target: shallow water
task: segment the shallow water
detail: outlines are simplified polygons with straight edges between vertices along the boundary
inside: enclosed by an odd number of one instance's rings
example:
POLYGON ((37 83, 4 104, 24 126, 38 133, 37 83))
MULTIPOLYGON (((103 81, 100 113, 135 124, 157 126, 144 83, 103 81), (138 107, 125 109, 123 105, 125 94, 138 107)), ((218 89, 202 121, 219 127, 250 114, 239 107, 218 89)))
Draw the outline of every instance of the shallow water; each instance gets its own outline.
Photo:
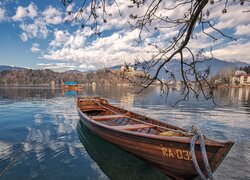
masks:
POLYGON ((132 93, 121 87, 114 88, 97 86, 86 88, 79 92, 62 92, 56 89, 20 89, 10 88, 0 89, 0 173, 4 172, 0 179, 120 179, 168 179, 168 178, 142 160, 140 160, 101 139, 89 132, 80 124, 76 109, 76 100, 77 96, 96 95, 106 98, 113 104, 150 116, 187 129, 194 125, 198 126, 203 133, 212 138, 223 141, 230 140, 235 141, 235 144, 223 162, 214 174, 215 179, 250 179, 250 142, 249 138, 250 124, 250 89, 225 89, 219 90, 216 94, 216 102, 220 105, 215 107, 213 103, 205 101, 196 101, 182 102, 175 107, 170 106, 181 96, 176 92, 171 92, 166 105, 165 98, 160 96, 160 90, 156 88, 149 89, 148 91, 138 95, 132 93))

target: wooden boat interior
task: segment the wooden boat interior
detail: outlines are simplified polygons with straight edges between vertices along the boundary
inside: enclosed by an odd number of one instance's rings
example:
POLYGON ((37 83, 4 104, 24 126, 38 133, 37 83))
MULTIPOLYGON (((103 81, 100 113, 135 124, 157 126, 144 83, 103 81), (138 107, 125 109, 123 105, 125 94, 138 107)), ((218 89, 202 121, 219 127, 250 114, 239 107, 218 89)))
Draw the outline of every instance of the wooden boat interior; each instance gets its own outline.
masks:
POLYGON ((104 124, 116 129, 122 130, 133 131, 139 133, 145 134, 149 134, 163 136, 190 136, 186 133, 186 130, 181 128, 164 123, 145 116, 140 115, 111 105, 104 99, 100 99, 96 100, 90 99, 90 100, 78 101, 78 106, 85 115, 91 118, 91 120, 104 124))

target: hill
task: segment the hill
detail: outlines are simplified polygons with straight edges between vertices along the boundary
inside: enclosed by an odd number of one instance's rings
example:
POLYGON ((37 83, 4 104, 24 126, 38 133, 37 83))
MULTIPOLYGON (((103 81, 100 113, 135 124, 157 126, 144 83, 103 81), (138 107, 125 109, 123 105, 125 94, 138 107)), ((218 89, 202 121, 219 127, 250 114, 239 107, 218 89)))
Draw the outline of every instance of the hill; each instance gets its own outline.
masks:
MULTIPOLYGON (((249 65, 249 64, 241 62, 230 62, 221 60, 214 58, 214 59, 200 63, 197 63, 196 66, 198 70, 204 70, 210 67, 210 77, 217 75, 220 72, 227 69, 237 69, 241 67, 249 65)), ((172 72, 174 72, 175 75, 177 80, 181 80, 182 79, 181 75, 180 64, 178 60, 173 60, 175 61, 170 62, 165 68, 172 72)), ((163 69, 160 73, 159 76, 160 78, 167 79, 166 75, 163 69)), ((156 69, 158 68, 155 68, 151 75, 153 75, 156 73, 156 69)))
MULTIPOLYGON (((238 61, 234 61, 230 62, 221 60, 214 58, 214 59, 201 63, 197 63, 196 67, 200 70, 203 70, 207 68, 208 67, 210 67, 211 72, 210 73, 210 77, 217 75, 219 72, 225 69, 230 69, 243 67, 248 66, 250 65, 246 63, 238 61)), ((174 73, 176 80, 180 80, 182 79, 181 74, 180 65, 179 61, 175 59, 176 60, 173 60, 169 63, 165 65, 165 69, 166 69, 174 73)), ((162 69, 159 74, 159 78, 162 79, 168 79, 168 78, 165 73, 165 70, 162 69)), ((159 65, 155 67, 154 68, 150 73, 153 77, 154 76, 159 66, 159 65)), ((122 65, 117 65, 110 68, 115 70, 119 69, 122 65)))
POLYGON ((82 74, 84 73, 78 70, 68 70, 70 71, 66 71, 63 73, 70 74, 82 74))
POLYGON ((19 67, 4 65, 0 65, 0 71, 9 70, 23 70, 28 68, 19 67))

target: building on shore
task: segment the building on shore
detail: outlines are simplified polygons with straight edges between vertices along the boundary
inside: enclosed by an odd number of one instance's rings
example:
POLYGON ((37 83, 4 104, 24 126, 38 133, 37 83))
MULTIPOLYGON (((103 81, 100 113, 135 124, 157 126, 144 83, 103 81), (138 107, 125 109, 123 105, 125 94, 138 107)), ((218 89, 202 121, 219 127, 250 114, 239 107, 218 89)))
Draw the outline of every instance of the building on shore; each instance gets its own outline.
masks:
POLYGON ((232 77, 231 82, 232 85, 250 85, 250 74, 247 74, 245 71, 241 70, 237 70, 236 72, 235 70, 235 75, 232 77))

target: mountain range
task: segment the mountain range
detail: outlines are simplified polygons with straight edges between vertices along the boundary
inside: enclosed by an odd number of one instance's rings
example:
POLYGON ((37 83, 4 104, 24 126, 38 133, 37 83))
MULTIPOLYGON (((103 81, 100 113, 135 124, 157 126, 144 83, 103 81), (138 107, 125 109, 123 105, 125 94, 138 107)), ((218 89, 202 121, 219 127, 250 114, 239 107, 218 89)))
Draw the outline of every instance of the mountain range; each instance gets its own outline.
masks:
POLYGON ((28 68, 18 67, 6 65, 0 65, 0 71, 9 70, 19 70, 26 69, 28 68))
MULTIPOLYGON (((228 69, 237 69, 241 67, 250 66, 250 64, 238 61, 232 61, 230 62, 221 60, 214 58, 211 60, 200 63, 197 63, 196 66, 198 70, 204 70, 209 67, 210 67, 210 77, 211 77, 218 74, 220 71, 228 69)), ((180 80, 182 79, 181 74, 180 65, 180 61, 175 59, 164 65, 165 69, 169 70, 169 71, 174 73, 176 80, 180 80)), ((160 72, 158 77, 161 79, 168 79, 168 77, 166 75, 165 70, 162 69, 160 72)), ((151 70, 150 74, 153 76, 154 76, 156 72, 159 67, 159 65, 157 65, 151 70)), ((113 66, 112 69, 118 69, 122 66, 113 66)))
MULTIPOLYGON (((207 69, 209 66, 210 68, 210 77, 217 75, 220 72, 224 70, 231 69, 237 69, 241 67, 249 66, 250 64, 249 64, 242 62, 236 62, 238 61, 230 62, 221 60, 214 58, 214 59, 200 63, 197 63, 196 66, 197 70, 201 70, 200 71, 207 69)), ((182 79, 180 67, 180 62, 177 60, 173 60, 165 66, 165 68, 174 73, 176 80, 180 80, 182 79)), ((167 79, 166 74, 164 70, 161 70, 159 74, 159 78, 167 79)), ((152 74, 153 76, 156 72, 157 66, 152 72, 151 76, 152 74)), ((184 66, 185 71, 188 68, 184 66)))
MULTIPOLYGON (((224 69, 228 69, 237 68, 241 67, 250 66, 250 64, 238 61, 234 61, 230 62, 221 60, 215 58, 213 59, 208 61, 202 62, 204 63, 199 63, 196 65, 197 69, 202 70, 207 69, 205 68, 210 67, 210 76, 213 76, 217 74, 224 69)), ((165 69, 168 69, 169 71, 174 72, 175 78, 176 76, 176 80, 181 80, 180 62, 177 60, 172 60, 172 61, 168 63, 165 65, 165 69)), ((7 70, 19 70, 26 69, 28 68, 18 67, 12 66, 0 65, 0 71, 7 70)), ((159 74, 159 78, 164 79, 168 79, 166 76, 165 70, 161 70, 159 74)), ((71 71, 67 71, 64 73, 75 74, 82 73, 81 71, 75 70, 69 70, 71 71)), ((116 70, 120 69, 122 65, 116 65, 109 68, 116 70)), ((156 72, 159 65, 152 69, 152 70, 150 74, 153 76, 156 72)))

